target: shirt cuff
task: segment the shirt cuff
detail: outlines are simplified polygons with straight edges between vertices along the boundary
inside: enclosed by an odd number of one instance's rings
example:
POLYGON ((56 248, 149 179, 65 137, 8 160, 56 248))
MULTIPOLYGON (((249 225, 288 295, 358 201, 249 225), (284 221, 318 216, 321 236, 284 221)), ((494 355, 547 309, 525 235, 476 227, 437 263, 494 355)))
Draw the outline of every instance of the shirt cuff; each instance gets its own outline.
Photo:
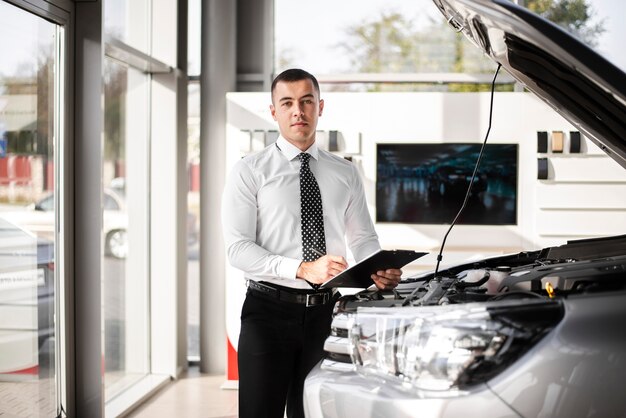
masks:
POLYGON ((296 280, 297 271, 302 261, 303 260, 283 257, 279 268, 279 273, 281 278, 292 279, 296 280))

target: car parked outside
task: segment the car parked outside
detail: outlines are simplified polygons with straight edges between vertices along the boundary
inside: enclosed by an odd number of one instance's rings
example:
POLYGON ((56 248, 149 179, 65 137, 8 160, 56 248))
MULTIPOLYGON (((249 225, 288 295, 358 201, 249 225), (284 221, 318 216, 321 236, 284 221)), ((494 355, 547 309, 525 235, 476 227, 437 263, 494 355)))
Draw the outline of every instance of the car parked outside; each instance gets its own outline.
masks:
MULTIPOLYGON (((104 249, 105 255, 120 259, 126 259, 128 252, 128 244, 127 233, 128 223, 127 204, 123 194, 106 187, 103 191, 103 221, 104 249)), ((54 239, 54 194, 49 194, 22 210, 1 212, 0 216, 41 237, 53 241, 54 239)), ((188 246, 194 245, 199 240, 199 231, 197 218, 193 213, 188 213, 186 225, 188 246)))
MULTIPOLYGON (((120 195, 109 189, 104 189, 103 194, 103 225, 105 254, 117 258, 125 258, 128 251, 127 235, 126 234, 128 223, 125 200, 120 195)), ((54 209, 54 194, 48 194, 36 202, 29 205, 22 210, 2 212, 0 216, 29 231, 42 238, 54 241, 55 214, 54 209)))
MULTIPOLYGON (((619 417, 626 416, 626 244, 626 235, 585 239, 533 251, 476 260, 405 279, 393 293, 368 289, 337 301, 330 337, 325 342, 326 358, 311 371, 305 382, 304 404, 307 417, 619 417)), ((433 0, 451 26, 462 34, 574 125, 626 170, 626 74, 595 52, 548 21, 507 0, 433 0)))

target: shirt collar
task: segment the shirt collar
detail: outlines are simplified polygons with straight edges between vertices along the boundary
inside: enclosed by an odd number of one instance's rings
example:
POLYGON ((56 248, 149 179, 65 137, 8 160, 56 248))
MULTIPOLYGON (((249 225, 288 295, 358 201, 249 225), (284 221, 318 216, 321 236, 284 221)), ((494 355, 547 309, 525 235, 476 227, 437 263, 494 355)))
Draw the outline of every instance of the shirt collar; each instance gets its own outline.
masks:
MULTIPOLYGON (((298 148, 293 145, 283 137, 280 135, 276 141, 276 143, 279 149, 287 158, 290 161, 297 157, 302 151, 298 148)), ((318 159, 319 150, 316 142, 314 142, 305 152, 309 154, 316 160, 318 159)))

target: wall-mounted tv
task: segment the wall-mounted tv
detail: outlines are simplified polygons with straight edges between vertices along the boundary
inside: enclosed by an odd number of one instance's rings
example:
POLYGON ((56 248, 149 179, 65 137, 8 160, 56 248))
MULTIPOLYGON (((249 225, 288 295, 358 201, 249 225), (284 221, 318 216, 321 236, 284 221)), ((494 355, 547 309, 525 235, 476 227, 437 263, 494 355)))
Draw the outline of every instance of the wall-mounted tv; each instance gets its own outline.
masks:
MULTIPOLYGON (((376 222, 423 224, 451 224, 462 204, 481 148, 481 143, 378 143, 377 147, 376 222)), ((487 144, 474 183, 472 193, 466 207, 456 224, 475 225, 517 225, 518 144, 487 144)))

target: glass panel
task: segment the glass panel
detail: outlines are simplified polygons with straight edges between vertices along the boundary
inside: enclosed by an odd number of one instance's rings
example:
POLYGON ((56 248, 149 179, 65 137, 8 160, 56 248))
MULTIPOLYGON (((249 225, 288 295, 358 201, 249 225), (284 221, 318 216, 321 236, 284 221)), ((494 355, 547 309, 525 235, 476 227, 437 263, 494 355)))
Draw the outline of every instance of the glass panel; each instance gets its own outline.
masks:
POLYGON ((57 40, 60 29, 55 25, 4 2, 0 2, 0 126, 0 416, 23 417, 49 417, 57 415, 58 407, 55 373, 55 252, 56 226, 55 195, 54 135, 58 121, 55 117, 55 87, 59 84, 57 40))
POLYGON ((200 83, 189 83, 188 94, 188 146, 187 161, 189 185, 188 194, 188 221, 187 225, 188 247, 188 338, 188 361, 200 361, 199 341, 200 337, 199 325, 200 311, 200 282, 199 259, 200 199, 200 83))
POLYGON ((149 53, 149 42, 150 0, 104 0, 104 30, 105 36, 111 37, 119 40, 145 53, 149 53))
MULTIPOLYGON (((275 74, 289 67, 301 67, 317 75, 351 73, 427 73, 431 72, 494 73, 495 65, 461 35, 453 32, 432 2, 397 0, 353 0, 349 1, 319 0, 315 2, 304 0, 275 0, 275 74), (301 16, 306 16, 310 27, 302 26, 301 16), (319 22, 323 22, 322 30, 319 22)), ((513 0, 553 21, 576 35, 621 68, 626 71, 626 56, 622 43, 626 36, 626 27, 620 18, 626 15, 626 2, 615 0, 548 1, 534 0, 513 0)), ((387 86, 376 85, 368 86, 368 90, 392 89, 397 90, 444 90, 465 91, 474 89, 467 86, 418 86, 407 84, 387 86)), ((324 91, 349 89, 363 90, 364 86, 327 85, 324 91)), ((480 90, 488 90, 488 86, 482 85, 480 90)))
POLYGON ((626 37, 626 27, 623 23, 623 18, 626 14, 626 2, 617 0, 587 0, 571 2, 557 1, 524 0, 524 2, 519 2, 531 10, 552 21, 566 30, 597 51, 626 72, 626 55, 624 51, 623 42, 626 37))
POLYGON ((200 74, 201 46, 201 0, 188 0, 188 69, 187 74, 191 76, 198 75, 200 74))
POLYGON ((148 325, 148 259, 149 255, 148 234, 149 206, 148 195, 148 138, 149 76, 106 59, 104 68, 105 120, 103 179, 103 306, 104 334, 105 398, 108 401, 149 372, 148 325))
POLYGON ((301 67, 317 75, 345 73, 415 73, 438 72, 491 72, 496 67, 464 38, 452 31, 432 2, 408 2, 404 0, 388 0, 344 1, 322 0, 315 2, 300 0, 275 0, 275 63, 276 73, 290 67, 301 67), (303 28, 300 16, 306 16, 309 22, 324 22, 322 31, 317 23, 312 23, 310 28, 303 28))

